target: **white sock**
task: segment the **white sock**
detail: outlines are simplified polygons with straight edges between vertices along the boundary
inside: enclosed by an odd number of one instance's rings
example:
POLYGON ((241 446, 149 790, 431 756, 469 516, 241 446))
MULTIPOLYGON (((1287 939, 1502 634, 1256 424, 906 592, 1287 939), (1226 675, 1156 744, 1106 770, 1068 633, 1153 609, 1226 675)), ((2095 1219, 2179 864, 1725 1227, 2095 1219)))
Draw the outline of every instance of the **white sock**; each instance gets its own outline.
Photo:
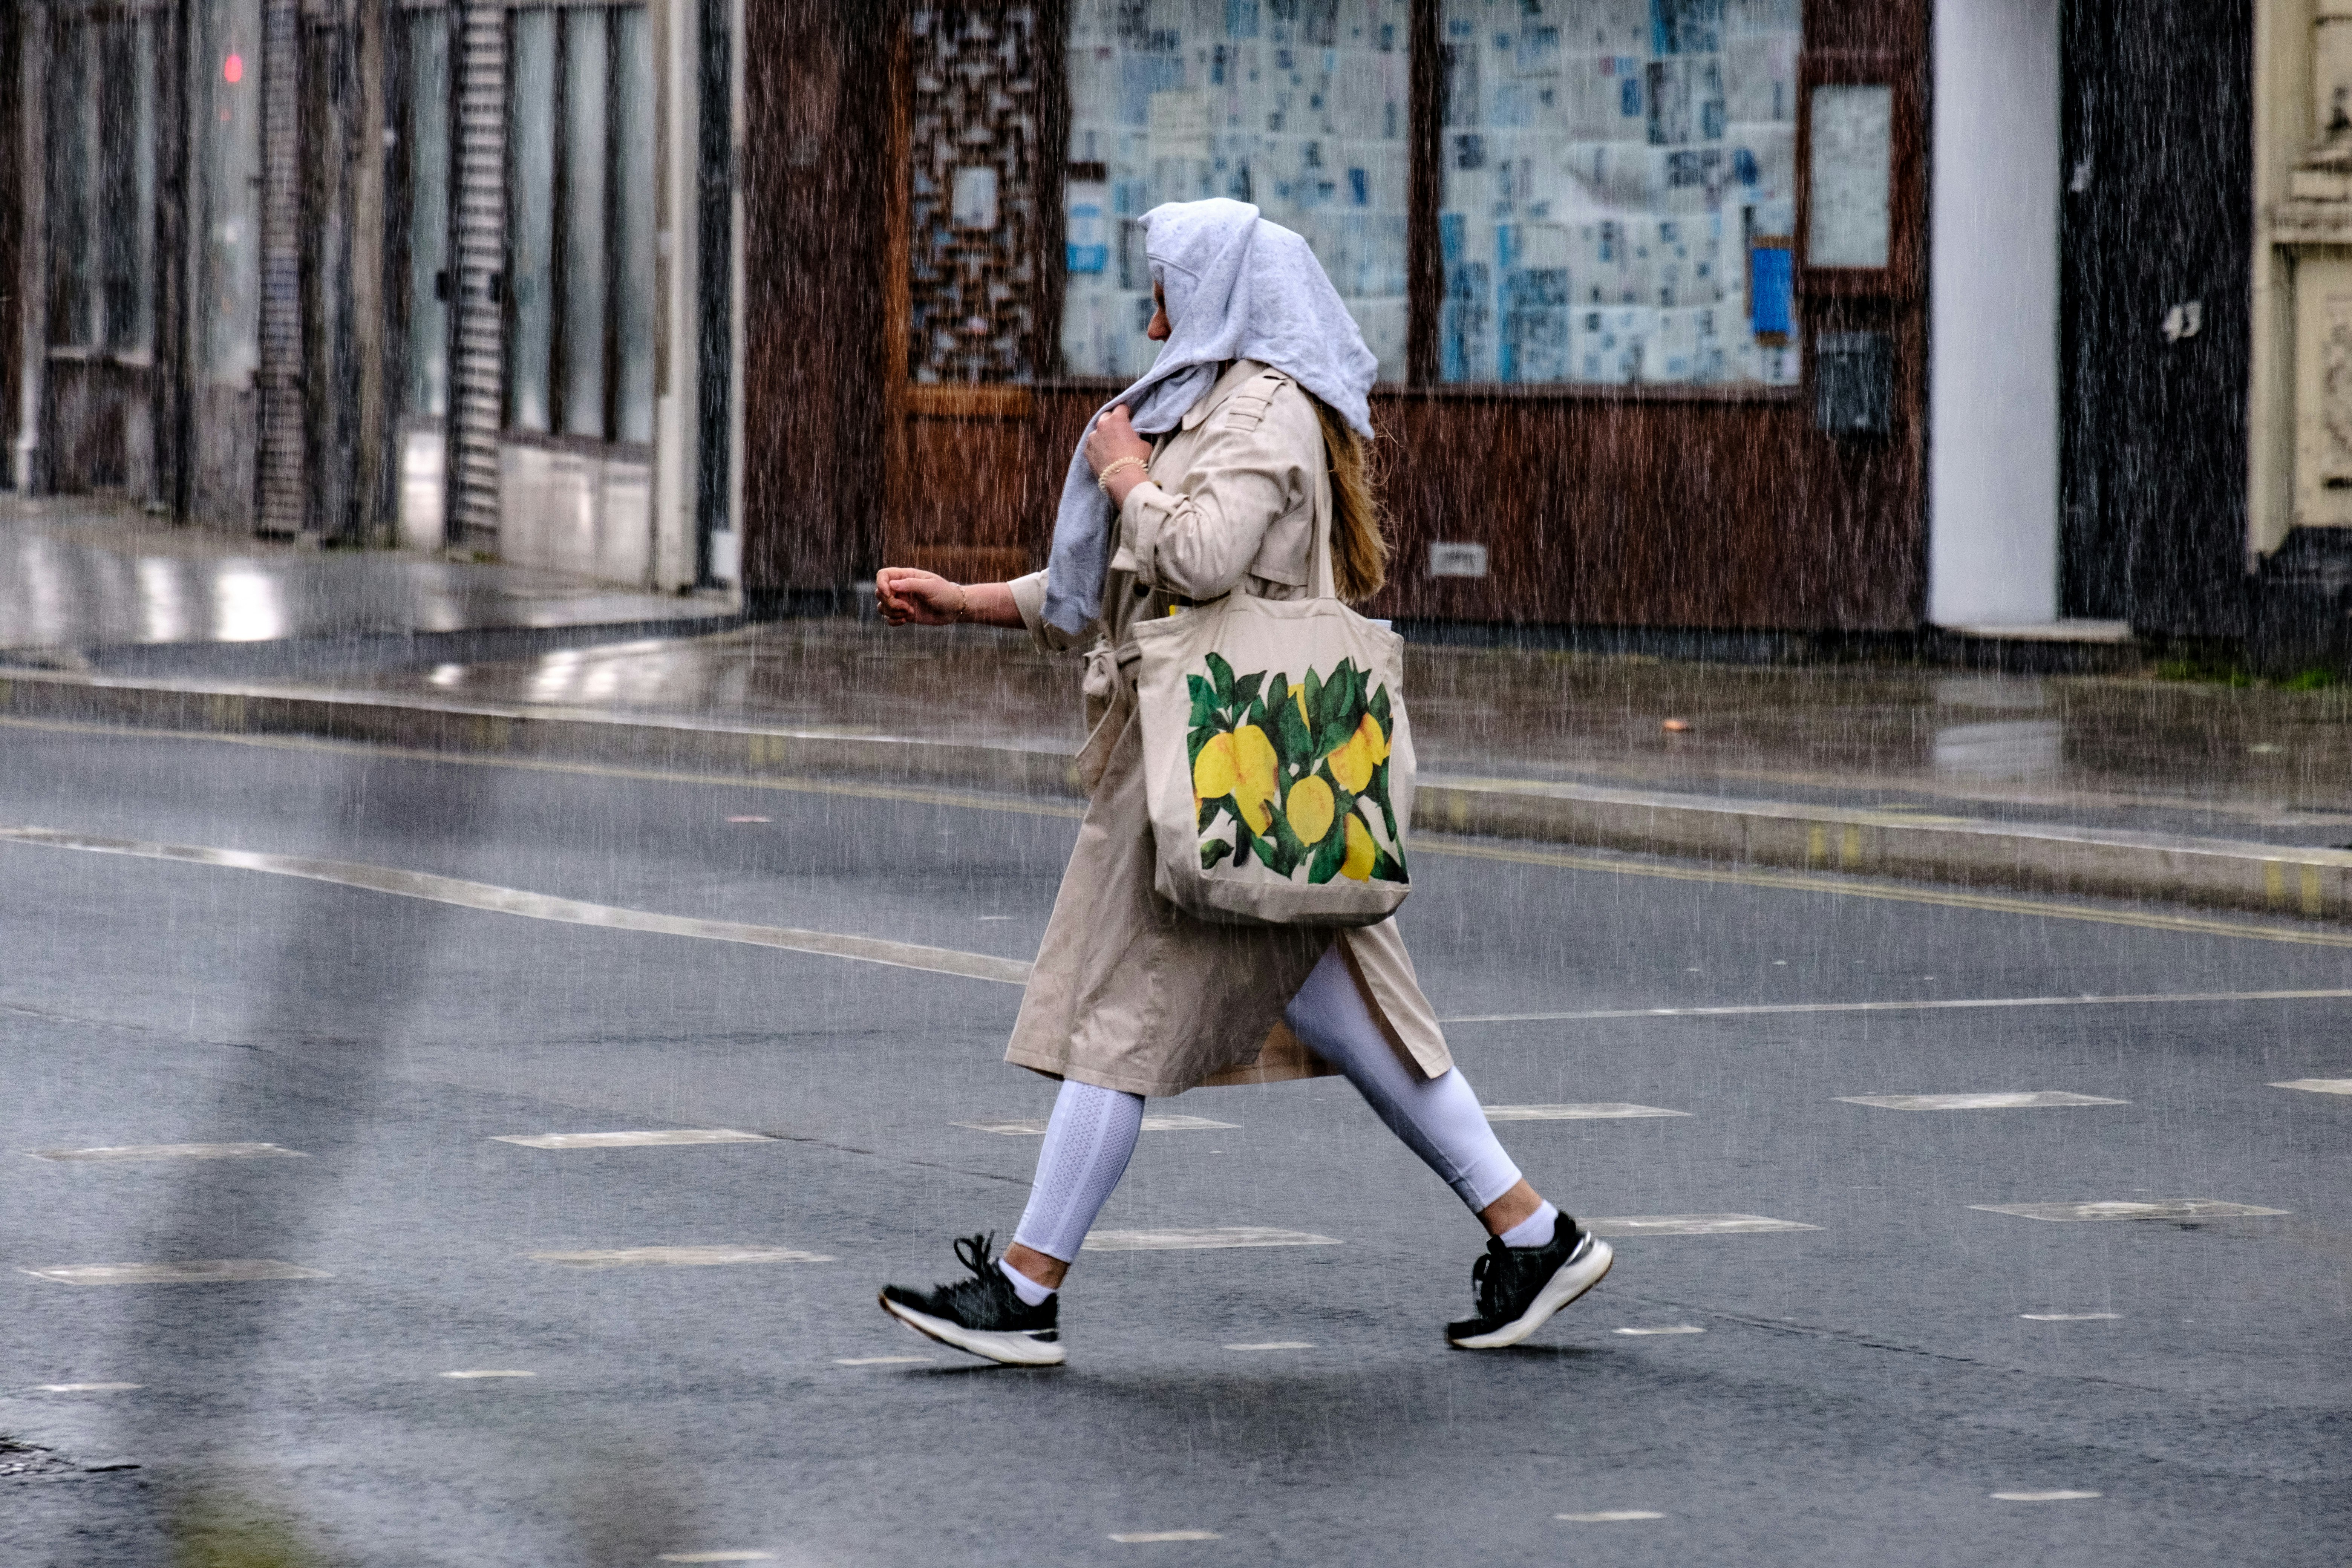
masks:
POLYGON ((1517 1248, 1538 1247, 1551 1245, 1559 1211, 1552 1205, 1545 1201, 1533 1215, 1500 1234, 1499 1237, 1507 1247, 1517 1248))
POLYGON ((1024 1305, 1034 1308, 1042 1304, 1055 1294, 1055 1289, 1037 1284, 1000 1257, 998 1265, 1024 1305))

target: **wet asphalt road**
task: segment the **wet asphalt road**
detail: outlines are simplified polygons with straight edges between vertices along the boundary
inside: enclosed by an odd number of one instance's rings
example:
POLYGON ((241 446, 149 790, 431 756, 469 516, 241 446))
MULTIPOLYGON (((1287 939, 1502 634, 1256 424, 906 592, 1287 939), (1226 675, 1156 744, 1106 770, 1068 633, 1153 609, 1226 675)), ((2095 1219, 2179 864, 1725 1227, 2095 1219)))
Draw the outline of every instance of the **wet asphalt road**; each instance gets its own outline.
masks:
MULTIPOLYGON (((1522 1350, 1482 1356, 1444 1348, 1481 1233, 1339 1081, 1203 1091, 1151 1108, 1233 1125, 1148 1134, 1104 1227, 1273 1226, 1341 1245, 1086 1255, 1066 1292, 1066 1370, 992 1370, 911 1335, 874 1309, 877 1283, 951 1278, 950 1237, 1016 1220, 1037 1141, 955 1125, 1045 1116, 1053 1087, 998 1060, 1019 993, 1003 984, 653 932, 604 931, 239 869, 0 842, 0 1431, 56 1456, 0 1484, 1 1557, 74 1567, 168 1563, 172 1532, 307 1541, 324 1563, 626 1565, 731 1552, 786 1564, 1097 1563, 2337 1564, 2352 1534, 2352 1099, 2268 1086, 2352 1075, 2352 1002, 2337 998, 1454 1023, 1456 1057, 1489 1105, 1627 1102, 1685 1115, 1506 1122, 1503 1138, 1540 1189, 1584 1216, 1756 1214, 1816 1229, 1625 1238, 1613 1276, 1522 1350), (191 1286, 61 1284, 25 1269, 194 1259, 278 1259, 323 1277, 191 1286), (2175 1199, 2256 1205, 2285 1215, 2199 1221, 2044 1222, 1970 1205, 2175 1199), (681 1246, 778 1247, 826 1260, 580 1268, 529 1254, 681 1246), (749 1130, 765 1142, 547 1151, 502 1135, 680 1128, 749 1130), (1836 1097, 2056 1089, 2124 1104, 1912 1112, 1836 1097), (57 1162, 28 1150, 268 1142, 302 1158, 57 1162)), ((1066 816, 935 802, 9 726, 0 731, 0 826, 366 863, 640 910, 821 930, 1025 960, 1041 932, 1075 825, 1066 816)), ((1448 1019, 1673 1008, 2352 989, 2352 947, 2135 923, 2121 905, 2008 910, 1718 879, 1628 858, 1600 869, 1423 850, 1404 921, 1430 994, 1448 1019)))

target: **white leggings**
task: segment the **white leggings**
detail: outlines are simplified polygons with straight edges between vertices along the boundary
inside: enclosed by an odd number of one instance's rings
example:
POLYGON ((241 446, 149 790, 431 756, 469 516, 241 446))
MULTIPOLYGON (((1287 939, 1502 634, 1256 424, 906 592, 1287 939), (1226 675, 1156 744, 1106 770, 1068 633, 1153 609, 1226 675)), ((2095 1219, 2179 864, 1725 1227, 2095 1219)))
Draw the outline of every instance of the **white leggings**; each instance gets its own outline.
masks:
MULTIPOLYGON (((1495 1138, 1475 1094, 1457 1069, 1426 1079, 1400 1057, 1374 1017, 1336 941, 1286 1010, 1286 1024, 1311 1051, 1343 1072, 1385 1123, 1475 1211, 1485 1208, 1520 1181, 1521 1173, 1495 1138)), ((1070 1262, 1127 1166, 1140 1130, 1145 1097, 1065 1079, 1050 1118, 1031 1195, 1014 1238, 1021 1246, 1070 1262)))

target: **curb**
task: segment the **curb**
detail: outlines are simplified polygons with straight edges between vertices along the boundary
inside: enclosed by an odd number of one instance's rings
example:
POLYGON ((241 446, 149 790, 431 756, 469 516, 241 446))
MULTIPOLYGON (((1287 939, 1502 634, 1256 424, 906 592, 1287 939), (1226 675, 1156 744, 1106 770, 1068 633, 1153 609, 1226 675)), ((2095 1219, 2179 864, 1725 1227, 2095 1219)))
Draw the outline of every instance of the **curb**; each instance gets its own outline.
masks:
MULTIPOLYGON (((1412 826, 1431 830, 1751 865, 2044 892, 2112 897, 2328 920, 2352 920, 2352 851, 1960 818, 1516 780, 1425 775, 1419 782, 1412 826)), ((0 715, 215 734, 288 735, 466 755, 696 770, 721 776, 855 780, 1081 798, 1073 756, 1047 750, 653 718, 624 719, 591 712, 151 683, 67 673, 12 671, 0 676, 0 715)))

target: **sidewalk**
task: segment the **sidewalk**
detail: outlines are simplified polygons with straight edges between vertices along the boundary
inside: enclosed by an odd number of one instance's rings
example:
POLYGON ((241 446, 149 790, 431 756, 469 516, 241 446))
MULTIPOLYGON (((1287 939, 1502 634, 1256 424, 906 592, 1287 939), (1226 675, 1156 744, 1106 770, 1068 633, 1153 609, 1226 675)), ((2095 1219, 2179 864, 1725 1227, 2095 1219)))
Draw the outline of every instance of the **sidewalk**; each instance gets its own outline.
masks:
MULTIPOLYGON (((1406 678, 1422 772, 1415 830, 1508 837, 1730 862, 2352 920, 2352 690, 2233 688, 2137 676, 1997 677, 1878 666, 1741 667, 1549 652, 1412 647, 1406 678)), ((546 650, 523 658, 418 659, 278 679, 0 671, 0 714, 210 731, 291 733, 415 749, 753 777, 847 780, 1075 797, 1072 756, 1083 737, 1076 662, 1039 655, 1019 635, 972 628, 891 631, 869 621, 813 620, 546 650)))
POLYGON ((332 550, 163 523, 123 503, 79 498, 0 498, 0 655, 18 665, 291 678, 394 664, 436 651, 461 657, 514 656, 593 637, 637 634, 690 635, 735 623, 730 605, 718 598, 635 592, 519 568, 392 550, 332 550))

